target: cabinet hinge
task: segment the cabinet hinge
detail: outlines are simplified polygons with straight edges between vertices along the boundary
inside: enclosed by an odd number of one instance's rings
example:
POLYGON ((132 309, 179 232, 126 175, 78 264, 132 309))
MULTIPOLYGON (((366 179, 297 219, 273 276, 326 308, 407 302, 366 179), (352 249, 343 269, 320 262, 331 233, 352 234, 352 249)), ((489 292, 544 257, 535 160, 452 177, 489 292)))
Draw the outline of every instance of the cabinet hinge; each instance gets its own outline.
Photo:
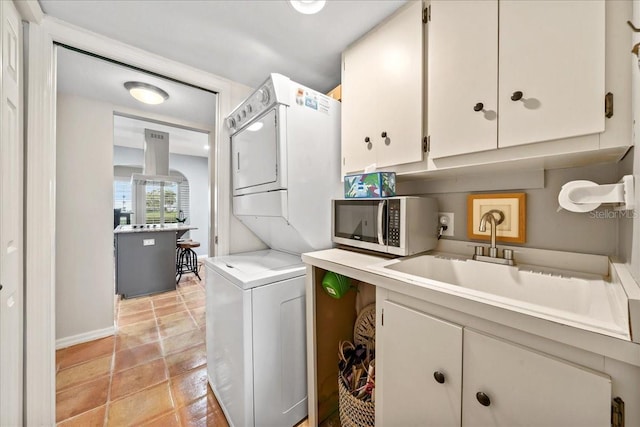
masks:
POLYGON ((218 244, 218 236, 216 236, 218 235, 214 236, 214 244, 218 244))
POLYGON ((427 136, 423 138, 423 151, 424 153, 428 153, 430 150, 430 136, 427 136))
POLYGON ((346 159, 347 158, 343 157, 343 167, 346 163, 346 159))
POLYGON ((427 7, 423 9, 423 15, 422 20, 425 24, 429 21, 431 21, 431 13, 430 6, 427 6, 427 7))
POLYGON ((605 96, 605 116, 606 118, 610 118, 613 116, 614 112, 614 97, 612 93, 608 92, 605 96))
POLYGON ((381 325, 384 326, 384 309, 382 309, 381 316, 381 325))
POLYGON ((624 401, 619 397, 617 397, 612 400, 611 411, 611 427, 624 427, 625 423, 625 406, 624 401))

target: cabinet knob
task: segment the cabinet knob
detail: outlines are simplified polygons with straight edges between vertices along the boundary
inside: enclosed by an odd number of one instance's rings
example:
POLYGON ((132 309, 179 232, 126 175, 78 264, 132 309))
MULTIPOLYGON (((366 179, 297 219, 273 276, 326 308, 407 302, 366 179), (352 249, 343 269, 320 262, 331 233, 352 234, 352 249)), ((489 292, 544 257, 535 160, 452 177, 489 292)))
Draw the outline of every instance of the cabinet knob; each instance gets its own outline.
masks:
POLYGON ((473 108, 475 112, 483 111, 484 107, 483 103, 477 103, 473 108))
POLYGON ((479 403, 484 406, 490 406, 491 402, 490 398, 486 394, 482 392, 478 392, 477 394, 476 392, 476 397, 479 403))
POLYGON ((435 371, 433 375, 435 380, 440 384, 443 384, 445 381, 445 377, 443 373, 439 371, 435 371))
POLYGON ((512 94, 511 99, 513 101, 518 101, 522 99, 523 97, 523 92, 519 91, 516 91, 512 94))
POLYGON ((368 136, 364 138, 364 142, 367 143, 371 142, 370 141, 370 139, 368 136))
POLYGON ((388 132, 384 131, 381 133, 381 137, 383 138, 386 138, 387 137, 387 133, 388 132))

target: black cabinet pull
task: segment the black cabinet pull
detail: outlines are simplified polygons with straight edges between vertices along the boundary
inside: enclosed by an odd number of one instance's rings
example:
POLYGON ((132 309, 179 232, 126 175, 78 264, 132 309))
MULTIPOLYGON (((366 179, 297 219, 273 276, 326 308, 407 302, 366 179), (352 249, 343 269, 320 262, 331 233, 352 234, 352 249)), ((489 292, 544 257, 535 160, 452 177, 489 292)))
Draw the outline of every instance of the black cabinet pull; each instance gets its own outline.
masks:
POLYGON ((384 131, 381 133, 381 137, 383 138, 386 138, 387 137, 387 133, 388 132, 384 131))
POLYGON ((476 397, 479 403, 482 405, 487 407, 490 406, 491 402, 490 398, 486 394, 482 392, 478 392, 477 394, 476 392, 476 397))
POLYGON ((523 92, 519 91, 516 91, 512 94, 511 99, 513 101, 518 101, 522 99, 523 97, 523 92))
POLYGON ((367 143, 371 142, 370 141, 370 139, 368 136, 364 138, 364 142, 367 143))
POLYGON ((483 103, 477 103, 473 108, 475 112, 483 111, 484 107, 483 103))
POLYGON ((435 380, 440 384, 443 384, 445 381, 445 377, 443 373, 438 371, 435 371, 433 375, 435 380))

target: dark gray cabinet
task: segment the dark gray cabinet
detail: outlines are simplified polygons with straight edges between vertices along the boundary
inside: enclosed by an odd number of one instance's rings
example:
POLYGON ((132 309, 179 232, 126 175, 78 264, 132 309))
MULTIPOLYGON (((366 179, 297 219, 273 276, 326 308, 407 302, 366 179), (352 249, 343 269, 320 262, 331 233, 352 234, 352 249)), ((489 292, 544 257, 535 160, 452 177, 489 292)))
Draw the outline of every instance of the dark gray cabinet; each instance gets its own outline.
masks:
POLYGON ((175 264, 176 242, 176 233, 172 231, 148 232, 115 233, 116 274, 116 293, 126 298, 153 294, 175 289, 176 283, 176 268, 175 264))

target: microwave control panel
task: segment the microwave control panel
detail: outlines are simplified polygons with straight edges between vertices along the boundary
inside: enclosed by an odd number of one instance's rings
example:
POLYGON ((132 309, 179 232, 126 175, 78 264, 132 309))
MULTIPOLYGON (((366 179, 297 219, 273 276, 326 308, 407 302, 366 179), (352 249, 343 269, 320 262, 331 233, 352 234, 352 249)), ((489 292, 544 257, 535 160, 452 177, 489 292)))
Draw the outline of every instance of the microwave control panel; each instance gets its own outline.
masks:
POLYGON ((388 199, 388 238, 387 245, 389 246, 400 247, 400 199, 388 199))

